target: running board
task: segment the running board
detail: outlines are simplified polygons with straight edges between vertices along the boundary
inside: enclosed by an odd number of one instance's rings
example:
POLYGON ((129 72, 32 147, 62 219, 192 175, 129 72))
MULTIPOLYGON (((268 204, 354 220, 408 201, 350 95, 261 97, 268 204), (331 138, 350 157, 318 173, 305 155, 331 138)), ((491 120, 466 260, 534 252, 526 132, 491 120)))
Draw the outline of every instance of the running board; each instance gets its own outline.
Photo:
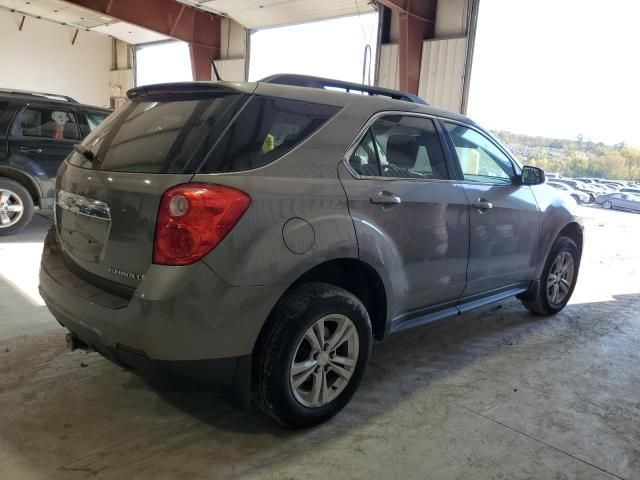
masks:
POLYGON ((389 333, 394 333, 415 327, 424 325, 455 316, 486 306, 517 295, 521 293, 526 292, 529 288, 520 287, 511 288, 489 296, 465 301, 453 307, 444 308, 436 311, 408 318, 406 316, 397 318, 391 325, 389 333))

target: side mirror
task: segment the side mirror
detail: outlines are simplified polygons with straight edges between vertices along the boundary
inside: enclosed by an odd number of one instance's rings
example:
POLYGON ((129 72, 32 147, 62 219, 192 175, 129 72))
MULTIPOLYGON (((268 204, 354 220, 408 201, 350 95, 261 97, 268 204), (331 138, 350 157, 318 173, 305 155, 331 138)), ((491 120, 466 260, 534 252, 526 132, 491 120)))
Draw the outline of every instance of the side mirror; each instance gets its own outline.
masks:
POLYGON ((540 168, 532 166, 523 166, 522 170, 522 174, 520 176, 520 184, 525 185, 536 185, 544 183, 546 180, 546 178, 544 170, 540 168))

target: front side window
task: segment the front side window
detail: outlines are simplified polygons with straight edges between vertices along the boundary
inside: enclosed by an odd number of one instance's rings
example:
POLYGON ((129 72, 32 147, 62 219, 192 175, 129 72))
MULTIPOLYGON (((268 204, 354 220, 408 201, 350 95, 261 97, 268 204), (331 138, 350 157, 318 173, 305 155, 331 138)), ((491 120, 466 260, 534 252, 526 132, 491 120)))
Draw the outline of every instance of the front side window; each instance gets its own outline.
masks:
POLYGON ((239 171, 257 168, 267 164, 282 156, 299 144, 316 131, 338 111, 338 107, 285 99, 255 96, 248 103, 224 134, 201 168, 199 173, 207 173, 239 171))
POLYGON ((380 118, 374 122, 354 152, 349 162, 352 168, 359 174, 365 176, 380 176, 394 178, 438 179, 448 179, 448 171, 438 134, 433 121, 427 118, 415 116, 389 115, 380 118))
POLYGON ((512 163, 508 157, 488 138, 475 130, 456 124, 445 122, 446 128, 454 145, 465 181, 499 184, 511 184, 515 171, 512 163))
POLYGON ((19 132, 22 136, 46 138, 58 140, 76 140, 80 139, 78 125, 75 114, 69 111, 62 111, 43 107, 29 106, 21 114, 19 126, 19 132))

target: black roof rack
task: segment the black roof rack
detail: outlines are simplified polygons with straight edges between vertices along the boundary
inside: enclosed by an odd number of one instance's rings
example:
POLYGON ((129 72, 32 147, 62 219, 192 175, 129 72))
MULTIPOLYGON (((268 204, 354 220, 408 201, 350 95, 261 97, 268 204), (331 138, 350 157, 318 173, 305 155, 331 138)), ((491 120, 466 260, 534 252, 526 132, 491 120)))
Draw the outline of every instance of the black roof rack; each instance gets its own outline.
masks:
POLYGON ((8 94, 26 96, 32 96, 45 97, 53 99, 58 99, 66 101, 70 103, 79 103, 73 98, 68 96, 41 92, 21 90, 9 89, 0 88, 0 94, 8 94))
POLYGON ((267 83, 296 86, 324 89, 329 88, 343 89, 347 92, 356 92, 365 93, 369 95, 384 96, 399 100, 420 104, 427 105, 426 101, 415 95, 390 89, 365 85, 337 80, 319 77, 295 74, 276 74, 260 80, 260 82, 267 83))

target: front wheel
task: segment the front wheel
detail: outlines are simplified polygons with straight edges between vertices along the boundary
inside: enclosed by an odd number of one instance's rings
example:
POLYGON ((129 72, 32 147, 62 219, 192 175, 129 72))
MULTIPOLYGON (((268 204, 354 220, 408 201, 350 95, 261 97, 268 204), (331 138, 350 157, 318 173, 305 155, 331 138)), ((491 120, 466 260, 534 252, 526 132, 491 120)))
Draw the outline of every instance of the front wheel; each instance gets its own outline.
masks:
POLYGON ((573 240, 567 237, 560 236, 555 241, 548 256, 540 278, 537 283, 536 290, 521 299, 524 306, 534 313, 546 316, 555 314, 564 308, 570 299, 577 281, 580 259, 577 247, 573 240))
POLYGON ((360 382, 370 355, 372 340, 370 320, 366 309, 357 297, 343 289, 325 283, 309 283, 295 287, 283 297, 273 312, 256 348, 254 359, 253 397, 262 411, 285 426, 299 428, 309 427, 324 422, 339 412, 349 401, 354 394, 360 382))
POLYGON ((607 200, 602 203, 603 208, 607 209, 611 209, 612 208, 612 204, 611 202, 607 200))

